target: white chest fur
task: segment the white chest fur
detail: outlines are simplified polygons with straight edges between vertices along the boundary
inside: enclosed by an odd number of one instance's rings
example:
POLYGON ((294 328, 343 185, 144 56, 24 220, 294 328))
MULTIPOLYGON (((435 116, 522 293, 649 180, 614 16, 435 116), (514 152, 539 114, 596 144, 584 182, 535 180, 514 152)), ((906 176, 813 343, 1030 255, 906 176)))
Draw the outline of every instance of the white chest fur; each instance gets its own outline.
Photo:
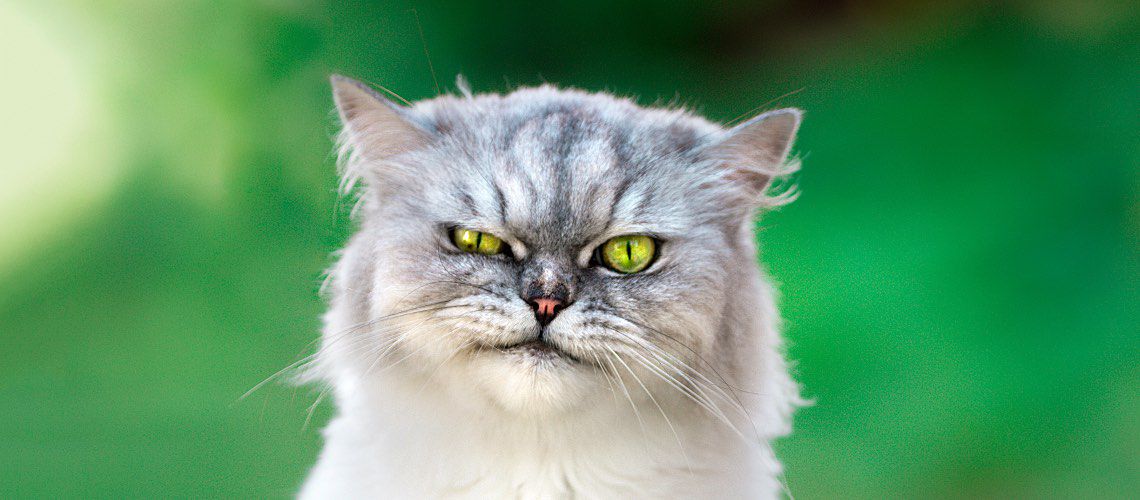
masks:
POLYGON ((453 395, 425 393, 419 384, 388 381, 382 389, 383 401, 374 385, 366 393, 347 380, 339 385, 340 414, 325 428, 326 446, 301 495, 306 498, 768 498, 777 494, 779 465, 765 443, 741 437, 707 415, 667 410, 668 422, 656 407, 636 409, 621 394, 570 415, 555 414, 521 420, 485 406, 473 397, 457 405, 453 395))

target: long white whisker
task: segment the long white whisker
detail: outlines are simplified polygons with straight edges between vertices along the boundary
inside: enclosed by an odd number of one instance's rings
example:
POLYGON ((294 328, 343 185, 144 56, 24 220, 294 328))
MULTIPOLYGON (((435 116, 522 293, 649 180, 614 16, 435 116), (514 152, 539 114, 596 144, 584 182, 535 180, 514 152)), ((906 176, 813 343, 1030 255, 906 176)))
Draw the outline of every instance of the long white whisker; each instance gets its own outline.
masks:
MULTIPOLYGON (((407 315, 431 310, 447 301, 430 303, 358 323, 332 334, 320 337, 309 343, 309 345, 322 340, 327 341, 317 351, 289 364, 255 385, 240 396, 238 400, 243 400, 272 381, 288 373, 296 371, 303 371, 304 367, 318 358, 320 354, 346 338, 356 338, 350 334, 363 328, 370 327, 380 322, 407 315)), ((443 306, 448 308, 453 306, 443 306)))
MULTIPOLYGON (((641 429, 643 436, 643 441, 648 447, 648 433, 644 424, 644 422, 636 405, 632 399, 631 395, 627 387, 610 358, 608 356, 604 358, 614 374, 616 379, 632 409, 641 429)), ((614 353, 611 349, 610 353, 614 353)))
MULTIPOLYGON (((632 354, 635 361, 656 375, 687 398, 695 403, 723 422, 739 434, 739 431, 736 427, 720 409, 720 408, 705 400, 705 398, 673 377, 672 375, 665 371, 663 367, 657 365, 648 360, 645 356, 639 353, 633 352, 632 354)), ((675 370, 676 368, 668 365, 675 370)))
POLYGON ((331 389, 331 387, 327 387, 321 391, 316 399, 308 409, 306 417, 302 427, 302 431, 308 428, 315 410, 326 396, 331 389))
POLYGON ((610 390, 612 398, 616 406, 617 403, 616 392, 611 375, 606 370, 598 356, 594 351, 590 353, 595 360, 595 365, 605 379, 610 390))
POLYGON ((662 415, 675 438, 682 454, 686 461, 687 468, 689 469, 690 474, 693 474, 692 464, 684 447, 680 437, 668 416, 651 392, 636 374, 621 358, 618 354, 608 347, 606 347, 614 356, 617 361, 622 364, 639 385, 646 393, 650 399, 662 415))
MULTIPOLYGON (((706 399, 712 402, 712 398, 705 389, 711 391, 712 395, 717 397, 743 416, 749 423, 757 440, 761 440, 761 435, 750 413, 740 400, 726 394, 724 390, 701 373, 683 361, 665 351, 654 346, 648 353, 663 362, 672 364, 676 363, 682 365, 677 368, 679 372, 683 369, 687 377, 693 384, 694 388, 704 394, 706 399), (696 375, 696 379, 687 374, 696 375)), ((732 429, 743 436, 743 432, 735 424, 731 424, 732 429)))
MULTIPOLYGON (((741 434, 738 428, 731 421, 723 411, 702 388, 703 384, 694 379, 673 363, 656 353, 663 352, 660 348, 653 344, 617 329, 613 329, 612 331, 627 339, 631 347, 644 349, 651 355, 665 366, 675 371, 677 375, 683 378, 688 383, 683 383, 665 373, 663 369, 634 350, 633 352, 643 359, 637 360, 656 374, 699 405, 724 422, 737 433, 741 434)), ((677 360, 681 364, 687 366, 683 361, 677 360)))

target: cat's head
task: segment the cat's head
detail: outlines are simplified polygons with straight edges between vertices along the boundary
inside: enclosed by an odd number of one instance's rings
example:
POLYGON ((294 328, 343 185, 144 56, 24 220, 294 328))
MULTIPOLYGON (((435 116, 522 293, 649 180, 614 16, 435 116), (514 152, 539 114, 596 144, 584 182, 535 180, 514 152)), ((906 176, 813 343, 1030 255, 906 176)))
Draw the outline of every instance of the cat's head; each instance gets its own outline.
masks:
POLYGON ((546 86, 518 90, 507 95, 444 96, 407 106, 397 105, 357 81, 333 77, 334 96, 341 117, 345 185, 361 197, 357 214, 361 227, 352 244, 364 284, 342 293, 361 293, 370 328, 358 333, 372 345, 362 350, 381 367, 389 363, 456 374, 506 408, 522 411, 569 407, 585 399, 616 375, 641 374, 648 393, 669 382, 667 375, 708 362, 718 342, 745 343, 724 337, 736 312, 731 306, 749 298, 756 271, 750 224, 757 207, 775 201, 765 194, 773 178, 789 170, 785 160, 802 115, 792 108, 765 113, 728 130, 681 110, 642 108, 625 99, 546 86))

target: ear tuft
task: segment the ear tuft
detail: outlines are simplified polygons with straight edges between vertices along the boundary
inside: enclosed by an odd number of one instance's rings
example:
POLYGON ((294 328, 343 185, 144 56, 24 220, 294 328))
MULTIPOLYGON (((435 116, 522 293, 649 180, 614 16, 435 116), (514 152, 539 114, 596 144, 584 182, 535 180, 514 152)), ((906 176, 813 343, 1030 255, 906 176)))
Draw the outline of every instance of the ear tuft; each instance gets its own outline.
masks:
POLYGON ((761 114, 729 130, 724 139, 713 147, 714 153, 726 163, 726 167, 731 169, 730 178, 737 179, 744 183, 754 197, 760 198, 771 183, 773 178, 790 173, 785 164, 802 117, 802 111, 794 108, 786 108, 761 114))

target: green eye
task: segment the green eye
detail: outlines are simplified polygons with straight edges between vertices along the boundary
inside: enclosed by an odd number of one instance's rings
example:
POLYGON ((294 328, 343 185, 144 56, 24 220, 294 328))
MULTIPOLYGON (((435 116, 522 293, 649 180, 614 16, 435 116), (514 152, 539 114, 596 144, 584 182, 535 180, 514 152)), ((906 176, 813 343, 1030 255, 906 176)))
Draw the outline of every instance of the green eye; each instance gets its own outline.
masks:
POLYGON ((655 241, 651 237, 643 235, 626 235, 613 238, 605 242, 600 249, 601 260, 607 268, 622 273, 636 273, 645 269, 654 259, 656 247, 655 241))
POLYGON ((477 253, 485 255, 493 255, 501 253, 503 248, 503 244, 501 239, 491 234, 462 228, 454 228, 451 235, 453 243, 460 249, 469 253, 477 253))

